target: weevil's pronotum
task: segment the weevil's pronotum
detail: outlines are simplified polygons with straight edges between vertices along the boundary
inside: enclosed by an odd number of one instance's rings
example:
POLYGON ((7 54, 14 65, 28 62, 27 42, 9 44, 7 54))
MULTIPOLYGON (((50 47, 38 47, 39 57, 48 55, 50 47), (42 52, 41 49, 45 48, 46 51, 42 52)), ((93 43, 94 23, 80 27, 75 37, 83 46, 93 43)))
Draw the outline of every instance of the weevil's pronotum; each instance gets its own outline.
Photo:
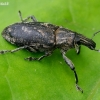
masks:
MULTIPOLYGON (((38 58, 30 57, 25 58, 25 59, 30 61, 34 60, 38 60, 39 61, 45 57, 46 57, 52 54, 53 51, 58 48, 59 49, 60 49, 62 56, 65 61, 74 73, 75 76, 76 88, 82 92, 84 91, 78 86, 78 78, 74 65, 70 59, 65 55, 68 50, 74 48, 75 48, 77 54, 81 53, 80 52, 80 45, 84 45, 88 47, 88 48, 92 50, 98 51, 100 51, 95 49, 96 45, 96 43, 91 39, 87 38, 81 34, 78 33, 62 27, 61 26, 57 26, 52 24, 42 22, 38 22, 34 16, 30 16, 23 20, 22 16, 20 11, 19 10, 19 14, 21 21, 22 22, 15 23, 6 27, 2 32, 2 35, 4 39, 5 39, 12 44, 19 46, 19 47, 13 50, 4 50, 0 51, 0 54, 5 54, 3 53, 11 52, 11 53, 15 52, 19 50, 26 49, 32 52, 36 52, 38 51, 46 53, 38 58), (33 21, 28 21, 30 19, 33 21)), ((99 31, 93 35, 94 37, 99 31)))

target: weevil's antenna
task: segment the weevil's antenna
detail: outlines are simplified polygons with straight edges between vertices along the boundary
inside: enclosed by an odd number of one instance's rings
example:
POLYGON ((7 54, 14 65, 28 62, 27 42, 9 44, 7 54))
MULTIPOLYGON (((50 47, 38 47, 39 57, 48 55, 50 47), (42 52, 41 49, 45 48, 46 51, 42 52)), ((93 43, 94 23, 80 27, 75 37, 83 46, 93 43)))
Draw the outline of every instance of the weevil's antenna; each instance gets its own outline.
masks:
MULTIPOLYGON (((98 31, 94 33, 91 39, 93 39, 94 36, 100 32, 100 31, 98 31)), ((100 52, 100 50, 98 49, 93 48, 93 50, 98 51, 96 52, 100 52)))
POLYGON ((100 32, 100 31, 98 31, 94 33, 91 39, 93 39, 94 36, 100 32))

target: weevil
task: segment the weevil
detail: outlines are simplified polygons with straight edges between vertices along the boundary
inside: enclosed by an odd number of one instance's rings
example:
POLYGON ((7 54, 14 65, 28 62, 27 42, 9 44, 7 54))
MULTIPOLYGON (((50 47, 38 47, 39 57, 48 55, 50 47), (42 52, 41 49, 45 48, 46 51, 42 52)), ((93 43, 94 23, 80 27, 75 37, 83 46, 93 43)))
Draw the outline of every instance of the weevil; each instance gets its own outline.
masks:
MULTIPOLYGON (((96 45, 96 44, 93 40, 88 38, 81 34, 68 29, 63 27, 54 25, 49 23, 42 22, 38 22, 36 18, 34 16, 30 16, 25 19, 22 18, 22 15, 20 11, 19 10, 19 14, 21 21, 22 22, 15 23, 6 27, 2 32, 2 34, 3 38, 12 44, 13 44, 19 47, 13 50, 2 50, 1 49, 0 54, 4 54, 8 52, 14 53, 15 52, 24 49, 30 50, 28 51, 33 52, 44 52, 44 55, 40 56, 39 58, 29 57, 25 58, 25 60, 34 61, 32 60, 37 60, 39 61, 43 59, 43 58, 48 56, 52 54, 52 52, 56 49, 60 49, 60 51, 64 60, 66 63, 74 73, 75 78, 76 88, 82 92, 83 94, 83 90, 79 87, 78 82, 78 77, 76 72, 75 67, 71 60, 66 56, 66 52, 70 49, 75 48, 77 54, 81 53, 80 52, 80 46, 83 45, 87 47, 92 50, 98 51, 100 51, 95 49, 96 45), (32 21, 27 21, 30 20, 32 21)), ((95 33, 92 38, 96 35, 95 34, 99 33, 100 31, 99 31, 95 33)))

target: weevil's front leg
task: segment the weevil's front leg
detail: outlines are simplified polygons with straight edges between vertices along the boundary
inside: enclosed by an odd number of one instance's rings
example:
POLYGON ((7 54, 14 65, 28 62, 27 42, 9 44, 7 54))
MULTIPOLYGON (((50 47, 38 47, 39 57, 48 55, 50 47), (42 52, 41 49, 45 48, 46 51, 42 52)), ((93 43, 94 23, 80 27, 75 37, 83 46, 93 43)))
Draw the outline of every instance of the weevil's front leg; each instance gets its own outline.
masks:
POLYGON ((81 49, 81 46, 77 44, 75 44, 75 49, 77 54, 79 54, 81 49))
POLYGON ((37 22, 36 18, 34 17, 36 16, 30 16, 23 20, 22 15, 20 10, 19 13, 20 18, 23 23, 28 21, 30 18, 33 22, 37 22))
POLYGON ((30 57, 25 58, 25 60, 31 61, 35 60, 39 61, 48 56, 52 53, 50 52, 46 52, 46 53, 38 58, 30 57))
POLYGON ((12 53, 15 52, 16 52, 23 49, 27 48, 29 46, 24 46, 11 50, 4 50, 0 51, 0 54, 4 54, 8 52, 12 53))
POLYGON ((67 64, 68 64, 71 69, 72 70, 73 70, 75 76, 76 88, 82 92, 83 94, 83 90, 78 86, 78 78, 74 65, 70 59, 65 56, 65 52, 63 50, 61 51, 63 58, 67 64))

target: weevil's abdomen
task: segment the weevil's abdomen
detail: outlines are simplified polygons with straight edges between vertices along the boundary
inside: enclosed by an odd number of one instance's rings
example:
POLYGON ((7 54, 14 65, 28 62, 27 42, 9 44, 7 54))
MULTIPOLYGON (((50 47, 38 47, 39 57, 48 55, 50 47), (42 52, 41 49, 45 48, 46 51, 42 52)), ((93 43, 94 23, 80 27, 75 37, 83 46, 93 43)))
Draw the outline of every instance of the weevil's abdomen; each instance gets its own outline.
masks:
POLYGON ((55 35, 54 33, 57 27, 54 26, 50 24, 35 22, 31 22, 29 23, 16 23, 7 27, 3 30, 2 35, 7 41, 13 44, 20 46, 28 45, 33 47, 35 50, 40 51, 44 51, 51 48, 55 45, 55 35))

